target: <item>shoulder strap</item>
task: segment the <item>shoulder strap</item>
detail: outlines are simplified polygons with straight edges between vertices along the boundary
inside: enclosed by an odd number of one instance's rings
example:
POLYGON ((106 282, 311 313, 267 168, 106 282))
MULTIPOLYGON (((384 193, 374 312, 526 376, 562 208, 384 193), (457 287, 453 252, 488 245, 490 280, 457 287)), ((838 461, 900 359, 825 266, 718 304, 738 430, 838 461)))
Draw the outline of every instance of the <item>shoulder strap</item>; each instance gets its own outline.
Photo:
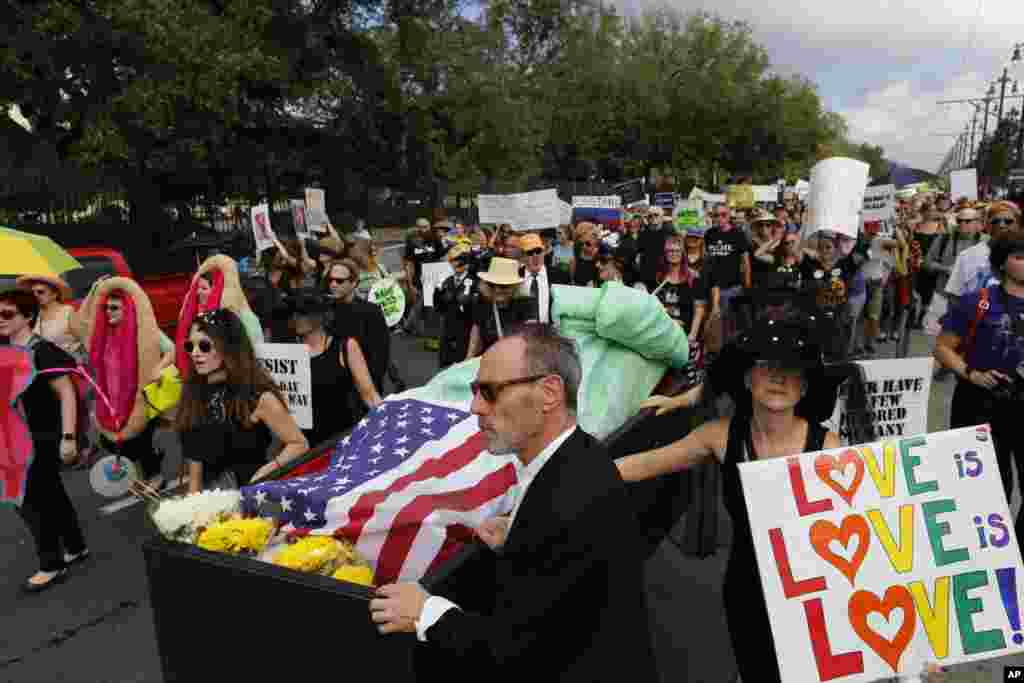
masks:
POLYGON ((813 452, 822 450, 825 437, 828 431, 826 427, 814 421, 808 421, 808 427, 807 440, 805 444, 804 452, 813 452))
POLYGON ((961 345, 962 355, 966 358, 972 351, 976 336, 978 326, 987 313, 991 306, 989 301, 990 295, 989 288, 981 288, 975 315, 968 325, 967 335, 961 345))

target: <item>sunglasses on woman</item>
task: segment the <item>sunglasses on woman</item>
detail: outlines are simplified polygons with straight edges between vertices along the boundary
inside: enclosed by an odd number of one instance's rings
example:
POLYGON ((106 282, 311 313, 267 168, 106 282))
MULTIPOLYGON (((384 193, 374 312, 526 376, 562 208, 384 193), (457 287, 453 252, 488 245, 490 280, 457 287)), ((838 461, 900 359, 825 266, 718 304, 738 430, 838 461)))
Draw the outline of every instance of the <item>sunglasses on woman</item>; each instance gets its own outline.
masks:
POLYGON ((197 345, 190 341, 184 342, 183 347, 184 351, 188 354, 191 354, 197 347, 202 354, 210 353, 213 348, 212 342, 208 340, 200 340, 197 345))
POLYGON ((329 284, 342 284, 346 283, 350 281, 348 278, 328 277, 327 279, 329 284))
POLYGON ((543 249, 539 248, 535 248, 525 252, 527 256, 533 256, 540 255, 543 253, 543 249))
POLYGON ((483 382, 475 381, 471 382, 470 386, 473 396, 480 395, 482 399, 489 403, 495 403, 498 399, 501 393, 508 387, 537 381, 548 376, 547 374, 539 374, 516 379, 499 382, 483 382))

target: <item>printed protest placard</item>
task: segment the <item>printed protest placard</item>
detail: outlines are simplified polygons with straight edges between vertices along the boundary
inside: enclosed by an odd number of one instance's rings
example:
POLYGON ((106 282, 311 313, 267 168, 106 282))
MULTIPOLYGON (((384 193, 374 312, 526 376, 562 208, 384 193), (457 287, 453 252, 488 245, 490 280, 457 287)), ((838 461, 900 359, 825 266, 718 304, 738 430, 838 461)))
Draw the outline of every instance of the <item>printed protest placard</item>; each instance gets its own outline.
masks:
POLYGON ((321 233, 326 233, 329 220, 326 210, 325 197, 325 192, 323 189, 311 188, 305 188, 305 195, 306 223, 307 229, 321 233))
POLYGON ((267 343, 256 345, 254 350, 258 363, 267 370, 283 394, 290 412, 300 428, 310 430, 313 426, 311 367, 309 348, 303 344, 279 344, 267 343))
POLYGON ((955 201, 963 197, 973 201, 978 199, 978 187, 977 170, 973 168, 954 171, 950 174, 951 197, 955 201))
POLYGON ((749 209, 755 207, 755 197, 754 190, 752 185, 731 185, 727 187, 726 198, 726 203, 731 208, 749 209))
POLYGON ((423 286, 424 306, 433 307, 433 301, 434 293, 441 285, 447 277, 454 275, 454 271, 451 265, 446 261, 427 263, 422 264, 422 280, 423 286))
POLYGON ((703 209, 703 202, 699 200, 691 199, 681 201, 675 206, 674 219, 674 224, 679 231, 685 232, 691 228, 704 226, 705 223, 703 209))
POLYGON ((617 195, 607 195, 605 196, 573 196, 572 203, 573 208, 590 208, 619 209, 622 205, 621 197, 617 195))
POLYGON ((821 230, 828 230, 856 239, 858 235, 870 165, 857 160, 841 157, 833 157, 819 162, 812 168, 809 194, 807 199, 808 207, 802 231, 804 239, 821 230))
POLYGON ((766 204, 776 204, 779 200, 779 190, 777 185, 754 185, 753 188, 755 202, 766 204))
POLYGON ((477 195, 480 224, 508 224, 516 231, 536 230, 556 227, 561 223, 563 202, 559 199, 556 188, 531 192, 503 195, 477 195))
POLYGON ((661 208, 667 212, 671 213, 674 209, 677 198, 677 194, 670 192, 654 193, 654 206, 661 208))
POLYGON ((405 294, 398 282, 389 278, 379 280, 373 285, 368 293, 368 300, 380 306, 388 327, 395 327, 402 319, 405 313, 406 301, 405 294))
POLYGON ((864 222, 875 221, 884 221, 896 218, 896 192, 895 185, 889 185, 867 187, 864 194, 863 211, 863 218, 864 222))
POLYGON ((834 413, 827 426, 839 435, 844 444, 849 444, 855 426, 870 426, 873 431, 870 440, 904 437, 928 432, 928 406, 933 369, 933 361, 931 357, 908 358, 871 360, 857 362, 864 372, 864 384, 866 396, 866 412, 851 412, 847 406, 848 385, 843 385, 834 413))
POLYGON ((262 251, 275 246, 276 237, 271 225, 269 210, 267 204, 261 204, 251 208, 251 223, 257 251, 262 251))
POLYGON ((991 658, 1024 651, 1020 606, 1021 557, 987 425, 788 457, 762 459, 738 465, 782 681, 818 681, 867 682, 921 671, 926 661, 945 665, 991 658))
POLYGON ((297 237, 306 237, 309 233, 306 223, 305 210, 305 204, 304 200, 298 199, 291 199, 290 203, 293 225, 297 237))

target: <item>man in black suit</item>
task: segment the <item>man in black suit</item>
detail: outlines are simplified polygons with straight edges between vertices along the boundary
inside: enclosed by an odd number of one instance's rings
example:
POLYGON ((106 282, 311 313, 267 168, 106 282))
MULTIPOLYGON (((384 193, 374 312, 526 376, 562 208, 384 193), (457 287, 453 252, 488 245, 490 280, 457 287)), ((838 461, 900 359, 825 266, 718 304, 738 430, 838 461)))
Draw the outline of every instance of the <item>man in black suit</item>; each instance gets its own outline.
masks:
POLYGON ((540 236, 535 233, 528 233, 520 238, 519 242, 525 264, 524 281, 520 289, 520 295, 532 298, 533 311, 530 319, 544 324, 551 323, 551 285, 560 284, 570 284, 568 274, 558 270, 549 270, 545 264, 545 246, 540 236))
POLYGON ((479 535, 498 555, 495 566, 493 606, 484 613, 471 613, 441 597, 428 595, 417 582, 383 585, 370 605, 372 617, 382 633, 412 632, 436 652, 457 657, 450 670, 468 672, 477 680, 558 681, 592 683, 597 681, 647 683, 657 680, 649 633, 639 535, 626 488, 607 454, 596 440, 576 426, 575 410, 581 372, 574 343, 555 334, 550 326, 527 325, 496 342, 482 357, 472 405, 491 453, 513 455, 520 488, 510 516, 489 521, 479 535))

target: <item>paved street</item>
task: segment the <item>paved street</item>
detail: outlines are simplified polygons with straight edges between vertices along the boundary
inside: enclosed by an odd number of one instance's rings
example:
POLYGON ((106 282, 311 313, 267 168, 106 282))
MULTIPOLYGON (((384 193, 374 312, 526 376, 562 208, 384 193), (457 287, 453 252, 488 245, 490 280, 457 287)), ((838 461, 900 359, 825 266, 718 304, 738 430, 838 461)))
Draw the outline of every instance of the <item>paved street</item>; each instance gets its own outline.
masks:
MULTIPOLYGON (((157 683, 162 680, 140 545, 151 534, 139 503, 106 500, 91 491, 86 471, 67 472, 65 481, 85 529, 93 557, 87 564, 76 569, 68 583, 36 596, 20 596, 17 586, 36 569, 34 552, 27 531, 11 510, 0 511, 0 628, 0 681, 23 683, 62 681, 89 683, 157 683)), ((648 578, 655 643, 665 682, 724 683, 732 678, 734 670, 720 602, 720 589, 728 548, 703 561, 683 556, 671 541, 667 541, 649 563, 648 578)), ((426 381, 435 369, 434 353, 423 350, 416 339, 398 335, 393 345, 400 370, 412 386, 426 381)), ((929 428, 938 430, 945 425, 952 380, 933 386, 929 428)), ((966 667, 949 681, 1002 681, 1001 663, 966 667)), ((166 474, 176 475, 181 457, 162 434, 158 442, 167 449, 166 474)), ((920 334, 914 339, 913 354, 927 354, 927 340, 920 334)), ((728 521, 723 509, 723 539, 728 539, 728 521)), ((388 250, 387 259, 393 262, 398 250, 388 250)), ((197 607, 197 618, 208 607, 197 607)))

